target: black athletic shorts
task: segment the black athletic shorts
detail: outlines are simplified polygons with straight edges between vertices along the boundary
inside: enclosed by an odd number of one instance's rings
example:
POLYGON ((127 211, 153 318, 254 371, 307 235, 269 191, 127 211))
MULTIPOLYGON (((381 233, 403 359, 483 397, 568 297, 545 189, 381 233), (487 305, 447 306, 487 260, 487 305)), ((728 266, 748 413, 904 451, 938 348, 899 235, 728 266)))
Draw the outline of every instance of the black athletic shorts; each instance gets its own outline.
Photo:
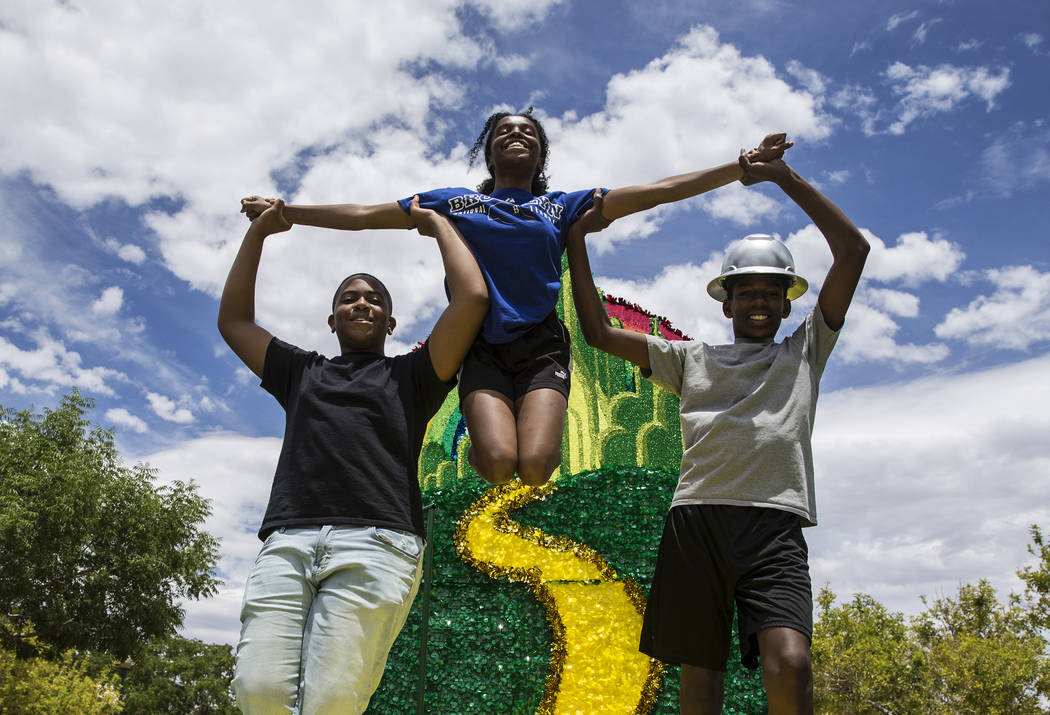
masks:
POLYGON ((812 638, 812 598, 807 549, 798 515, 780 509, 729 505, 685 505, 672 507, 666 519, 653 581, 645 611, 640 646, 640 651, 667 663, 691 665, 716 670, 726 670, 735 604, 742 663, 751 669, 758 666, 757 632, 770 627, 789 627, 812 638))
POLYGON ((543 321, 518 338, 506 343, 489 343, 479 336, 475 341, 464 361, 459 380, 459 392, 461 403, 465 396, 476 390, 485 389, 497 391, 513 401, 530 391, 542 388, 553 388, 568 398, 570 387, 571 355, 568 331, 555 312, 551 312, 543 321))

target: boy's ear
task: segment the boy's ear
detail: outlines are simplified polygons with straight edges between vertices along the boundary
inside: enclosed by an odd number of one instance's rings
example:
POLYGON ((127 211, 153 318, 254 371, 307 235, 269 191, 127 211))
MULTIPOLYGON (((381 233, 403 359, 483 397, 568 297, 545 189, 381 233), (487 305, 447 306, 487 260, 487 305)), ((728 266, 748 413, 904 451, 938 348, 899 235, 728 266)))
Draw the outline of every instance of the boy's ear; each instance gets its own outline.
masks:
POLYGON ((722 307, 725 317, 732 319, 732 311, 729 300, 722 301, 722 307))
POLYGON ((790 315, 791 309, 791 301, 784 297, 784 305, 782 314, 782 318, 785 319, 790 315))
POLYGON ((388 335, 392 335, 393 332, 396 326, 396 319, 391 316, 387 318, 387 331, 386 331, 388 335))
POLYGON ((329 326, 332 333, 335 333, 335 321, 334 314, 330 314, 327 320, 329 326))

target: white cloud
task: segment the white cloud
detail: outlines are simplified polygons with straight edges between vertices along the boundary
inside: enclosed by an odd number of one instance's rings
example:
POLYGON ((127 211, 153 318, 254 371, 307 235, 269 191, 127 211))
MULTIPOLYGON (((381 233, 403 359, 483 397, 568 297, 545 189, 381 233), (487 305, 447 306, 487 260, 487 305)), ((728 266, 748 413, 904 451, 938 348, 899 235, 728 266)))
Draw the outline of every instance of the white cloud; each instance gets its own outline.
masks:
POLYGON ((148 392, 146 396, 151 407, 158 416, 168 421, 183 424, 195 421, 193 415, 187 408, 176 408, 176 403, 169 398, 154 392, 148 392))
POLYGON ((91 311, 97 315, 107 317, 112 316, 118 312, 123 303, 123 290, 118 286, 110 286, 104 290, 98 299, 92 303, 91 311))
POLYGON ((1023 33, 1020 37, 1024 45, 1033 51, 1037 51, 1041 46, 1044 40, 1043 34, 1035 33, 1023 33))
POLYGON ((942 21, 940 18, 934 18, 920 24, 913 34, 913 40, 918 44, 924 43, 927 38, 928 33, 931 28, 942 21))
POLYGON ((146 253, 140 246, 133 244, 123 244, 115 238, 107 238, 102 243, 107 250, 116 255, 123 260, 134 265, 140 265, 146 260, 146 253))
MULTIPOLYGON (((898 342, 896 338, 901 326, 895 318, 920 319, 919 297, 900 288, 916 288, 926 282, 942 282, 953 276, 965 257, 961 249, 943 238, 930 239, 925 232, 902 233, 894 247, 888 247, 884 241, 867 229, 861 229, 871 247, 858 290, 852 302, 836 354, 848 363, 875 361, 897 365, 937 363, 947 357, 949 348, 941 343, 918 344, 898 342), (872 283, 885 284, 890 287, 877 286, 872 283)), ((831 264, 832 257, 825 238, 814 225, 810 224, 788 236, 785 242, 795 258, 798 273, 810 281, 811 291, 794 307, 799 314, 810 309, 831 264)))
POLYGON ((532 64, 532 60, 519 54, 513 54, 509 55, 495 57, 494 63, 498 71, 501 75, 505 75, 517 72, 525 72, 532 64))
POLYGON ((460 33, 453 0, 353 5, 333 1, 315 7, 315 12, 290 12, 280 3, 255 4, 252 11, 259 21, 247 25, 241 8, 193 0, 175 5, 130 8, 119 2, 99 2, 79 7, 63 4, 4 6, 0 20, 0 52, 5 66, 22 68, 0 76, 0 86, 8 109, 0 145, 0 166, 11 173, 26 169, 35 181, 53 186, 63 201, 81 207, 115 196, 135 205, 157 196, 180 196, 199 210, 225 210, 231 186, 263 186, 271 168, 287 164, 306 147, 331 145, 387 116, 419 131, 425 127, 431 107, 455 101, 461 90, 435 73, 418 72, 431 61, 449 69, 475 66, 482 58, 482 47, 460 33), (310 39, 295 52, 282 51, 294 37, 310 39))
POLYGON ((125 244, 119 248, 117 254, 121 259, 133 264, 138 265, 142 264, 145 260, 146 256, 145 251, 139 246, 132 244, 125 244))
POLYGON ((991 194, 999 198, 1008 198, 1016 192, 1027 190, 1034 184, 1050 181, 1050 131, 1043 127, 1030 128, 1019 122, 1002 135, 996 137, 981 153, 981 181, 991 194))
POLYGON ((863 271, 865 278, 882 282, 914 287, 928 281, 944 282, 957 271, 966 255, 958 245, 938 236, 931 238, 923 231, 905 233, 898 236, 895 246, 889 246, 879 237, 865 230, 865 235, 872 247, 863 271))
POLYGON ((871 50, 871 43, 864 41, 858 41, 860 42, 855 42, 851 49, 850 55, 848 56, 852 57, 859 52, 871 50))
POLYGON ((902 317, 913 318, 919 316, 919 299, 916 295, 898 290, 872 288, 864 291, 863 297, 869 304, 889 314, 902 317))
POLYGON ((560 4, 561 0, 472 0, 472 4, 484 11, 490 20, 499 29, 505 31, 514 31, 543 18, 553 6, 560 4))
POLYGON ((835 354, 848 363, 879 362, 899 365, 936 363, 947 357, 949 350, 947 346, 937 343, 924 344, 898 343, 894 338, 900 327, 889 314, 864 303, 860 295, 852 304, 835 354))
POLYGON ((913 614, 922 608, 918 595, 953 594, 961 583, 987 578, 1004 592, 1018 586, 1013 571, 1026 561, 1027 525, 1050 522, 1045 493, 1050 464, 1050 414, 1043 408, 1050 400, 1050 382, 1043 377, 1050 368, 1050 355, 985 372, 925 378, 891 385, 838 391, 819 398, 814 444, 820 526, 805 533, 811 549, 811 567, 815 588, 827 582, 842 597, 865 591, 891 608, 913 614))
POLYGON ((913 10, 905 13, 896 13, 887 20, 886 31, 892 31, 902 24, 917 18, 919 14, 917 10, 913 10))
POLYGON ((976 97, 984 100, 989 111, 993 108, 995 97, 1010 85, 1010 69, 1005 67, 995 71, 985 67, 969 68, 943 64, 933 68, 922 66, 913 68, 899 61, 892 64, 885 73, 895 94, 901 95, 896 110, 897 119, 888 126, 889 133, 902 134, 909 124, 917 119, 948 111, 969 98, 976 97))
POLYGON ((64 344, 53 338, 46 329, 37 328, 27 336, 36 346, 32 349, 23 349, 0 336, 0 368, 5 369, 9 377, 19 375, 23 379, 18 382, 26 392, 37 391, 52 395, 61 390, 77 387, 84 391, 109 396, 115 395, 110 383, 116 380, 126 379, 123 373, 102 366, 86 368, 81 365, 82 359, 79 353, 68 350, 64 344))
MULTIPOLYGON (((735 46, 720 41, 716 31, 703 25, 687 32, 670 51, 637 70, 615 75, 608 83, 604 110, 578 119, 574 114, 544 119, 552 142, 552 174, 556 184, 573 188, 600 185, 612 188, 654 181, 662 177, 733 162, 741 147, 755 146, 767 132, 783 130, 793 139, 818 140, 830 135, 831 119, 820 112, 820 99, 807 91, 796 90, 777 76, 774 67, 764 58, 743 55, 735 46)), ((694 204, 721 218, 747 223, 776 215, 778 204, 759 193, 720 188, 716 194, 669 208, 672 212, 694 204)), ((614 226, 594 239, 598 250, 627 237, 614 226)), ((666 214, 647 212, 642 220, 657 227, 666 214)))
POLYGON ((978 49, 982 46, 981 42, 975 38, 971 38, 960 42, 957 48, 960 51, 970 51, 978 49))
POLYGON ((787 72, 798 80, 807 91, 816 96, 823 95, 827 86, 827 79, 819 72, 813 69, 805 67, 802 63, 793 59, 787 63, 786 68, 787 72))
POLYGON ((105 411, 105 419, 117 426, 129 429, 137 433, 146 433, 148 429, 147 423, 124 408, 114 408, 105 411))
POLYGON ((1003 349, 1027 350, 1034 345, 1050 339, 1050 273, 1040 272, 1031 266, 1014 266, 985 271, 984 277, 996 287, 992 295, 979 295, 964 308, 953 308, 934 329, 939 338, 963 340, 972 345, 1003 349))

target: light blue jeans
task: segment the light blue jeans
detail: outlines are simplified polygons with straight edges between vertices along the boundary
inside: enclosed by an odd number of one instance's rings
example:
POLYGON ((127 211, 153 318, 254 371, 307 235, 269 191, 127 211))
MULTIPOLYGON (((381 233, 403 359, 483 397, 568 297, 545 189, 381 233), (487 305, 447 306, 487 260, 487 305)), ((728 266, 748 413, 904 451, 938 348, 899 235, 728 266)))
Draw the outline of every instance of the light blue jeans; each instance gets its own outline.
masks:
POLYGON ((415 534, 373 527, 318 526, 275 530, 267 538, 247 581, 241 615, 242 629, 236 652, 234 687, 240 709, 248 715, 277 713, 305 715, 363 713, 382 676, 389 650, 405 622, 421 580, 423 540, 415 534))

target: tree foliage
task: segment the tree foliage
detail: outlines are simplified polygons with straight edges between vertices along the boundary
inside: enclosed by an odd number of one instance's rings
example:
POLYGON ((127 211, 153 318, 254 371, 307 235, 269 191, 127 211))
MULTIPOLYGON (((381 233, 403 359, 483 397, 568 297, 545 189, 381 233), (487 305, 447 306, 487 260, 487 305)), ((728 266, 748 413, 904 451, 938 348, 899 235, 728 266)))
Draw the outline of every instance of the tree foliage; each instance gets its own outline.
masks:
POLYGON ((235 715, 238 711, 235 705, 231 685, 233 674, 233 658, 231 646, 207 644, 197 640, 175 636, 167 639, 155 639, 137 654, 125 677, 122 688, 125 701, 125 713, 148 715, 167 713, 182 715, 205 713, 217 715, 235 715))
POLYGON ((18 658, 11 650, 0 649, 0 713, 32 713, 36 715, 107 715, 122 711, 116 677, 111 670, 97 675, 89 675, 86 663, 69 650, 52 659, 37 657, 18 658))
POLYGON ((0 413, 0 611, 11 619, 0 635, 8 643, 26 643, 30 635, 57 653, 72 647, 83 651, 108 652, 121 659, 152 637, 169 635, 184 619, 179 599, 213 595, 219 583, 212 572, 217 558, 217 541, 200 527, 210 510, 207 500, 197 494, 195 485, 178 482, 159 486, 147 465, 125 466, 113 443, 113 433, 90 424, 83 415, 92 403, 75 392, 63 398, 60 407, 39 414, 3 409, 0 413))
POLYGON ((889 612, 870 596, 860 594, 844 605, 834 606, 835 595, 825 588, 818 596, 819 619, 814 628, 813 649, 815 692, 818 712, 847 713, 1041 713, 1050 692, 1050 654, 1045 630, 1050 619, 1050 549, 1043 542, 1041 531, 1033 526, 1031 553, 1039 558, 1039 564, 1017 572, 1026 585, 1023 595, 1011 595, 1005 603, 999 601, 995 590, 986 580, 962 586, 955 597, 938 598, 931 603, 924 598, 925 610, 908 622, 902 614, 889 612))

